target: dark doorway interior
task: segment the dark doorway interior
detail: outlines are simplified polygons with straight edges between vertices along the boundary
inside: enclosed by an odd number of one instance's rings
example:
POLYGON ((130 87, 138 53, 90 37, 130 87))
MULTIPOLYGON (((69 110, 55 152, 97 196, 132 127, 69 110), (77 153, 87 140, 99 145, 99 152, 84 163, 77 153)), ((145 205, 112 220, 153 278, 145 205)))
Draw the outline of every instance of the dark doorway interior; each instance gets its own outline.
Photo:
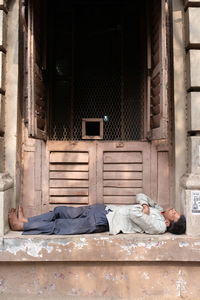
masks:
POLYGON ((62 1, 58 0, 55 7, 49 8, 48 17, 49 23, 48 40, 49 100, 49 140, 82 140, 82 118, 101 118, 108 117, 104 123, 103 140, 140 140, 143 136, 143 121, 145 81, 145 23, 145 9, 144 1, 62 1))

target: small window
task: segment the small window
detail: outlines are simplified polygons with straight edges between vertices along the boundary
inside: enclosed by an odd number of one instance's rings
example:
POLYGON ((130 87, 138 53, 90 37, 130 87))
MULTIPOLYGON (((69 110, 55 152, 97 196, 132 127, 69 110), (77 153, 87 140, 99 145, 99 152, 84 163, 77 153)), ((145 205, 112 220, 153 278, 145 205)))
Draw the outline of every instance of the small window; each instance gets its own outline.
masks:
POLYGON ((103 139, 103 119, 89 118, 87 119, 82 119, 82 139, 103 139))

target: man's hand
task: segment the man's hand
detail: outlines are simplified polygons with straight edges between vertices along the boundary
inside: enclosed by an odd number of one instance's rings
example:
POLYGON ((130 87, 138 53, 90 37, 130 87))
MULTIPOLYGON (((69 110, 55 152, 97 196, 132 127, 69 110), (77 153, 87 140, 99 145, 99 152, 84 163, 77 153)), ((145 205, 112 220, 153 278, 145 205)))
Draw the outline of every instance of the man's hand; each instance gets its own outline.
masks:
POLYGON ((141 205, 143 206, 143 213, 149 215, 150 211, 149 206, 146 204, 141 205))

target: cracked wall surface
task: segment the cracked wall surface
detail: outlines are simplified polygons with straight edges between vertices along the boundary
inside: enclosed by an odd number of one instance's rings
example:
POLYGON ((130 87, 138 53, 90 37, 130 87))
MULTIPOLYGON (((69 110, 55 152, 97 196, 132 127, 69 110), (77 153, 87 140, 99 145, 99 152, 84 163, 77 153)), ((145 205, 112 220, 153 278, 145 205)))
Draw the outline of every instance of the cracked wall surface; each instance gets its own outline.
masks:
POLYGON ((199 299, 199 295, 200 289, 199 285, 200 271, 199 264, 177 263, 134 263, 120 262, 116 263, 112 262, 93 263, 89 262, 81 263, 72 262, 48 263, 41 263, 11 263, 1 264, 0 275, 0 294, 8 295, 13 300, 12 296, 18 295, 22 297, 26 295, 25 299, 29 299, 29 296, 45 299, 49 297, 48 299, 86 299, 178 299, 182 298, 191 299, 199 299))
POLYGON ((7 261, 63 261, 87 261, 94 261, 92 262, 101 261, 167 261, 200 262, 200 242, 199 238, 192 237, 188 237, 184 235, 180 236, 176 236, 168 233, 156 236, 144 234, 120 234, 116 236, 111 236, 107 233, 101 234, 82 235, 70 236, 24 236, 11 233, 0 240, 0 261, 4 262, 7 261))

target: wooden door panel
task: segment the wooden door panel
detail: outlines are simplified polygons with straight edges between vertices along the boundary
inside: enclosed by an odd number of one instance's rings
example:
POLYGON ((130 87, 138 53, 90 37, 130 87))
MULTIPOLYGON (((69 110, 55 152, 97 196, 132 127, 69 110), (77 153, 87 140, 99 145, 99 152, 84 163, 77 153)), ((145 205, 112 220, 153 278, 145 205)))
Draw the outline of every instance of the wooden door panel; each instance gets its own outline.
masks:
POLYGON ((144 142, 125 142, 119 147, 119 142, 99 142, 97 146, 97 198, 98 202, 106 203, 127 204, 135 203, 136 194, 142 192, 150 195, 150 147, 148 143, 144 142))
POLYGON ((104 200, 104 204, 116 204, 114 205, 123 204, 134 204, 136 199, 136 198, 135 194, 134 196, 112 196, 114 195, 110 196, 105 196, 105 194, 103 198, 104 200))
POLYGON ((170 169, 171 169, 170 163, 172 163, 172 160, 170 160, 170 153, 168 144, 164 145, 160 144, 151 145, 151 197, 160 205, 165 209, 170 206, 174 204, 171 203, 171 194, 172 190, 171 181, 172 180, 171 175, 170 169))
POLYGON ((126 187, 133 188, 131 187, 135 188, 142 187, 142 180, 122 180, 124 181, 120 180, 105 180, 104 183, 104 187, 107 187, 111 188, 115 187, 120 188, 118 187, 122 188, 126 187))
POLYGON ((77 171, 71 172, 66 171, 60 172, 60 171, 58 172, 50 171, 50 178, 53 179, 77 179, 75 180, 84 179, 88 179, 89 175, 88 172, 81 172, 77 171))
POLYGON ((138 151, 134 151, 130 152, 126 151, 118 151, 114 152, 113 151, 109 152, 105 152, 103 157, 104 159, 104 163, 138 163, 142 163, 142 153, 138 151))
POLYGON ((63 151, 57 152, 57 150, 50 152, 50 162, 53 163, 62 163, 60 164, 67 163, 88 163, 88 152, 75 152, 71 153, 70 151, 63 151))
POLYGON ((121 164, 117 163, 119 164, 104 164, 104 171, 142 171, 142 164, 138 164, 134 163, 135 164, 121 164))
POLYGON ((49 200, 48 203, 53 204, 94 204, 96 197, 96 144, 88 142, 80 142, 74 143, 66 141, 63 142, 59 141, 48 141, 47 145, 48 169, 48 196, 49 200))
POLYGON ((75 164, 65 164, 59 163, 61 164, 50 164, 50 166, 49 167, 51 171, 88 171, 88 164, 82 164, 82 165, 77 163, 75 164))
POLYGON ((50 188, 50 196, 88 196, 88 188, 79 188, 75 187, 77 188, 64 188, 60 189, 62 188, 56 189, 58 188, 50 188))
POLYGON ((50 180, 50 188, 72 188, 76 187, 78 188, 83 187, 87 187, 88 189, 88 180, 68 180, 62 179, 60 180, 50 180))
POLYGON ((138 179, 142 180, 142 172, 104 172, 103 178, 106 179, 113 179, 117 180, 119 179, 123 180, 128 179, 138 179))
POLYGON ((59 196, 59 200, 58 197, 51 196, 49 201, 49 204, 57 204, 55 205, 62 204, 71 204, 76 205, 76 204, 78 205, 83 204, 87 205, 89 202, 89 198, 84 196, 80 197, 81 196, 76 197, 76 196, 71 197, 69 196, 59 196))
POLYGON ((142 192, 142 188, 135 188, 119 187, 114 188, 112 187, 104 187, 104 195, 107 196, 111 195, 115 196, 119 195, 124 196, 137 196, 135 195, 142 192))
POLYGON ((161 205, 165 207, 170 205, 170 170, 168 146, 154 145, 147 142, 125 142, 119 147, 119 142, 79 142, 73 143, 65 141, 61 142, 47 141, 47 160, 43 162, 48 166, 44 172, 44 186, 48 187, 46 191, 46 203, 43 196, 43 203, 52 207, 59 204, 75 205, 99 203, 112 204, 130 204, 135 203, 136 193, 144 193, 151 197, 161 205))

